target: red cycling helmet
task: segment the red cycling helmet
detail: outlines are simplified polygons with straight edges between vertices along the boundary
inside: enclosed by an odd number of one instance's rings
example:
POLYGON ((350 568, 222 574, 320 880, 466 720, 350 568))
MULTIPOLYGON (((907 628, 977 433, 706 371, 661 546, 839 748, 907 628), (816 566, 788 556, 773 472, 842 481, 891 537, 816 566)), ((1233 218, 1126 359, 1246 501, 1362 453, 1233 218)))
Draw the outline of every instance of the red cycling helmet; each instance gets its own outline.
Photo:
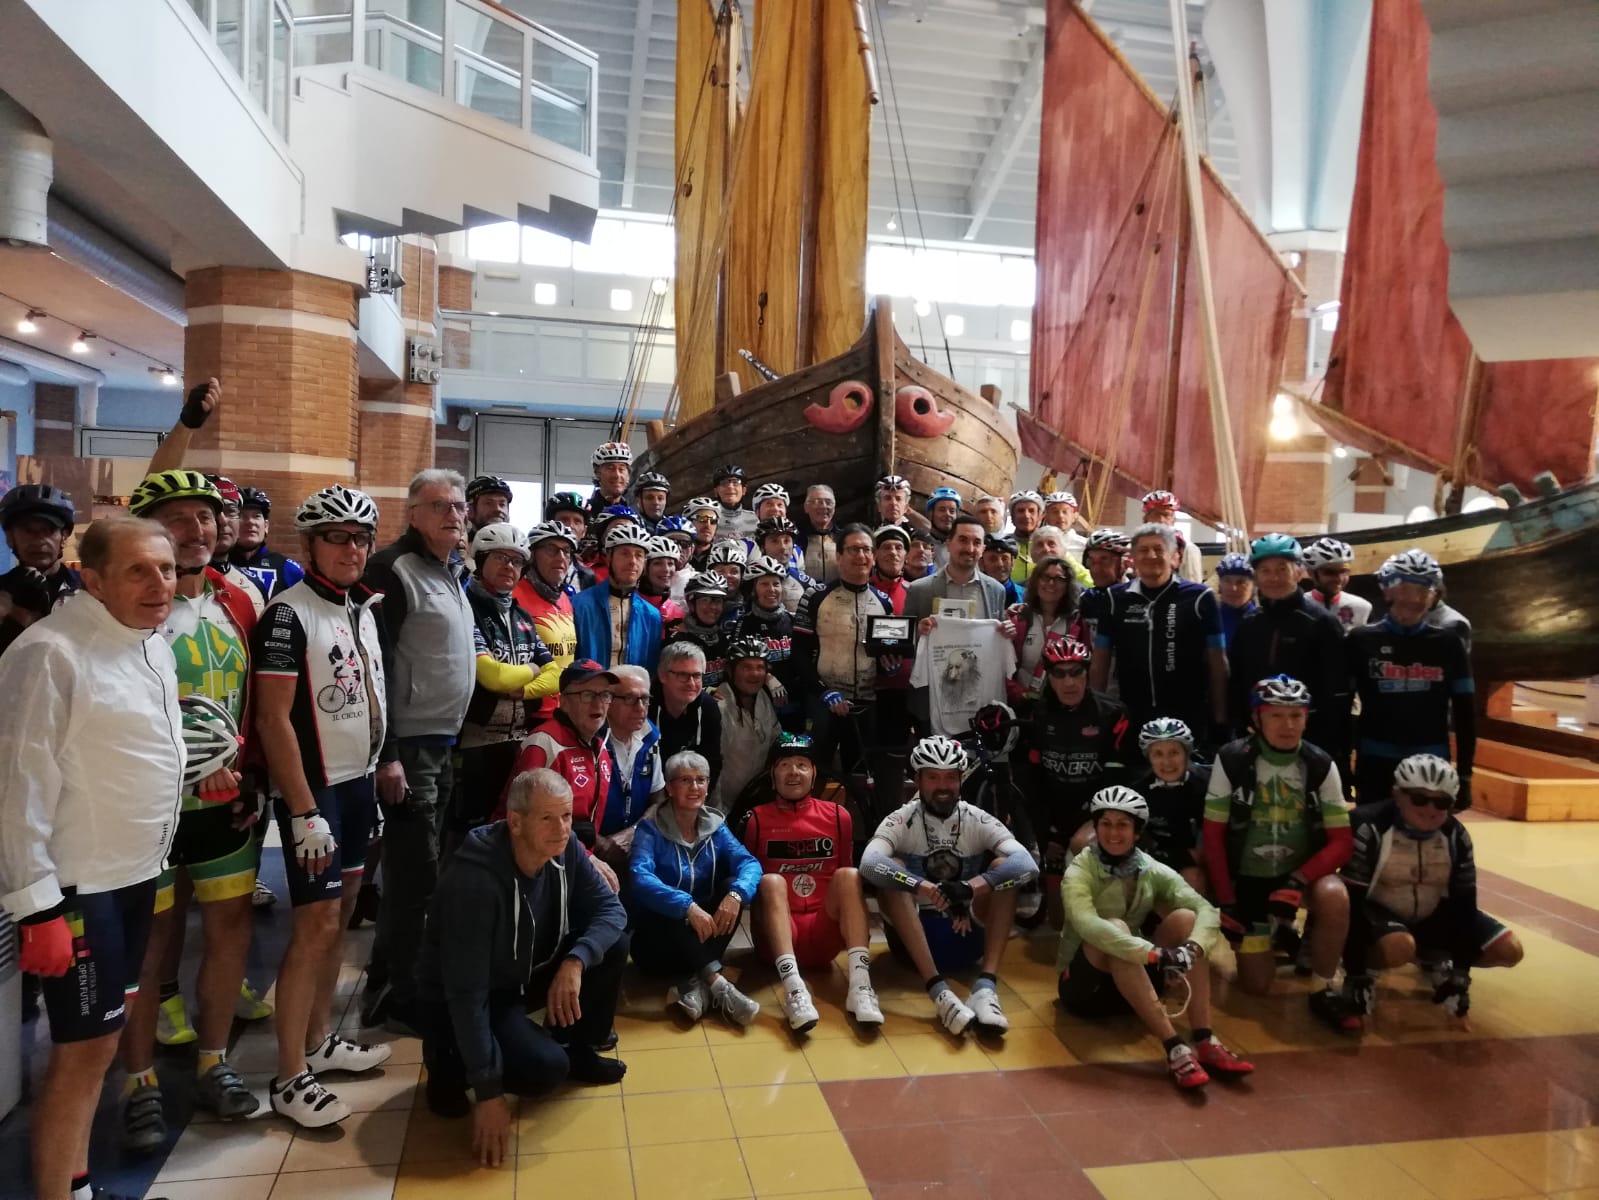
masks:
POLYGON ((1092 659, 1092 651, 1089 646, 1073 638, 1048 638, 1042 650, 1042 658, 1048 666, 1059 666, 1075 664, 1086 664, 1092 659))

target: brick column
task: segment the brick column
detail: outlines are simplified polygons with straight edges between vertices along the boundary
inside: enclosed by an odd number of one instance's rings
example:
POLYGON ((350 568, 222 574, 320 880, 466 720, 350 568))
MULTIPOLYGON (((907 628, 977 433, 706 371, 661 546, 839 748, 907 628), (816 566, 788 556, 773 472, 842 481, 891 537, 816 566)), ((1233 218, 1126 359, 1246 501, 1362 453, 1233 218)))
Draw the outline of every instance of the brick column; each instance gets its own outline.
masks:
POLYGON ((77 392, 74 386, 36 383, 34 387, 35 415, 34 456, 72 457, 77 453, 75 436, 77 392))
POLYGON ((1327 500, 1332 460, 1330 440, 1318 431, 1309 431, 1287 442, 1272 442, 1266 454, 1253 527, 1260 532, 1283 532, 1298 535, 1324 533, 1328 526, 1327 500))
POLYGON ((355 479, 358 442, 355 401, 357 391, 356 288, 351 283, 295 272, 214 266, 189 272, 185 283, 188 323, 185 335, 184 376, 192 382, 216 375, 225 386, 223 407, 196 436, 185 464, 204 471, 219 471, 240 484, 265 488, 276 504, 269 542, 276 551, 299 553, 292 519, 294 510, 308 493, 334 482, 349 484, 355 479))
POLYGON ((471 367, 471 334, 469 322, 465 319, 450 314, 469 312, 473 310, 475 273, 460 266, 441 265, 438 270, 438 281, 441 339, 445 367, 456 369, 466 369, 471 367))
MULTIPOLYGON (((380 511, 380 540, 387 542, 404 530, 404 500, 409 482, 416 472, 434 465, 434 385, 362 379, 359 394, 359 486, 375 499, 380 511)), ((409 239, 402 245, 402 274, 406 282, 397 299, 408 337, 434 340, 437 336, 437 276, 434 251, 409 239)))
POLYGON ((1354 488, 1354 511, 1361 513, 1382 514, 1387 511, 1387 494, 1391 479, 1381 462, 1368 456, 1357 460, 1353 474, 1354 488))
POLYGON ((470 472, 471 431, 462 432, 454 422, 462 410, 453 408, 447 410, 446 422, 435 426, 434 448, 434 465, 441 468, 454 470, 466 476, 470 472))

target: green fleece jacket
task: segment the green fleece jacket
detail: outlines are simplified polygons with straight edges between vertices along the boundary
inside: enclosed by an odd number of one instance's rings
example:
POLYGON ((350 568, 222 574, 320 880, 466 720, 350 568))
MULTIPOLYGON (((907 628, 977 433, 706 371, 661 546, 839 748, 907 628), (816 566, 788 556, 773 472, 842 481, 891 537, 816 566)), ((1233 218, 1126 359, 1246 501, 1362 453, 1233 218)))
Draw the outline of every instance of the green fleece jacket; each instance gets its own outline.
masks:
POLYGON ((1062 879, 1061 893, 1066 919, 1061 935, 1056 969, 1066 971, 1080 946, 1086 944, 1110 956, 1132 962, 1146 963, 1153 944, 1138 933, 1150 913, 1187 909, 1197 914, 1191 939, 1210 957, 1220 930, 1218 911, 1189 885, 1176 871, 1156 861, 1140 849, 1132 852, 1134 872, 1129 889, 1128 878, 1113 876, 1093 846, 1074 856, 1062 879), (1124 921, 1127 931, 1112 923, 1112 918, 1124 921))

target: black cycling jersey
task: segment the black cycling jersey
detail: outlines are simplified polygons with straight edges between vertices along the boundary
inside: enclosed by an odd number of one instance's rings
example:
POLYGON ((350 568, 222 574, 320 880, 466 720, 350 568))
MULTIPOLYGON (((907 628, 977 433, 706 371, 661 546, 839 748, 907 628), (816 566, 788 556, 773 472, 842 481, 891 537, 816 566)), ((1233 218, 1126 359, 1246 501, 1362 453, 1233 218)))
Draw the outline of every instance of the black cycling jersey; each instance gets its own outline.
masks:
POLYGON ((1389 618, 1352 630, 1346 638, 1349 667, 1361 705, 1356 744, 1362 756, 1398 760, 1415 753, 1429 753, 1450 758, 1450 725, 1453 716, 1456 747, 1455 763, 1463 775, 1471 772, 1475 746, 1474 681, 1464 646, 1457 633, 1425 623, 1407 628, 1389 618))
POLYGON ((1108 589, 1094 587, 1083 590, 1080 594, 1078 604, 1078 614, 1091 645, 1103 618, 1109 607, 1108 589))
POLYGON ((1177 871, 1195 865, 1194 851, 1200 846, 1204 804, 1210 780, 1210 768, 1194 764, 1182 779, 1173 784, 1162 781, 1151 772, 1132 784, 1133 789, 1145 798, 1149 806, 1149 817, 1139 845, 1157 861, 1177 871))
POLYGON ((1255 683, 1270 676, 1284 673, 1304 683, 1311 692, 1312 708, 1305 737, 1337 756, 1343 745, 1349 690, 1343 627, 1335 616, 1297 589, 1280 601, 1260 598, 1256 610, 1242 617, 1228 642, 1229 674, 1229 717, 1236 733, 1243 735, 1250 727, 1249 699, 1255 683))
POLYGON ((1217 596, 1208 587, 1173 577, 1162 587, 1148 592, 1138 580, 1109 588, 1095 635, 1097 650, 1112 649, 1121 700, 1137 727, 1158 715, 1182 719, 1202 737, 1213 725, 1207 652, 1224 647, 1217 596))
POLYGON ((304 571, 300 563, 279 553, 270 551, 263 544, 249 551, 235 547, 229 554, 230 560, 255 581, 267 599, 272 599, 304 578, 304 571))
POLYGON ((1040 840, 1066 841, 1088 818, 1088 804, 1096 790, 1122 782, 1126 773, 1127 755, 1135 749, 1130 723, 1123 706, 1103 695, 1090 691, 1075 709, 1064 708, 1047 689, 1037 704, 1026 732, 1025 753, 1030 779, 1024 790, 1029 798, 1033 826, 1040 840))
POLYGON ((789 694, 790 703, 796 703, 801 699, 798 666, 792 654, 793 618, 781 604, 776 610, 767 611, 753 605, 742 617, 737 632, 740 637, 756 637, 766 641, 768 665, 772 674, 789 694))
POLYGON ((684 619, 671 639, 672 642, 686 642, 697 646, 704 652, 705 662, 703 686, 706 691, 710 691, 720 684, 725 674, 725 658, 727 641, 724 627, 720 624, 713 626, 702 625, 690 614, 684 619))

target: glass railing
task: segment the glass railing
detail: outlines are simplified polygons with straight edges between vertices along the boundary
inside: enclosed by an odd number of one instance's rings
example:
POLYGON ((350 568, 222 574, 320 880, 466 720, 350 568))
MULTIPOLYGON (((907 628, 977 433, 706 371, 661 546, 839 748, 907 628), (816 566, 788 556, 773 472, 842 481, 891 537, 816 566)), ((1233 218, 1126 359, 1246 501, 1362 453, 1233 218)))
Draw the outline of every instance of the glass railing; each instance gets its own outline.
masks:
POLYGON ((290 0, 187 0, 189 4, 262 111, 266 113, 280 135, 288 137, 289 82, 297 62, 295 57, 294 18, 290 0))
POLYGON ((354 61, 587 156, 594 155, 597 102, 597 58, 592 52, 487 0, 291 0, 295 15, 295 54, 300 67, 354 61))

